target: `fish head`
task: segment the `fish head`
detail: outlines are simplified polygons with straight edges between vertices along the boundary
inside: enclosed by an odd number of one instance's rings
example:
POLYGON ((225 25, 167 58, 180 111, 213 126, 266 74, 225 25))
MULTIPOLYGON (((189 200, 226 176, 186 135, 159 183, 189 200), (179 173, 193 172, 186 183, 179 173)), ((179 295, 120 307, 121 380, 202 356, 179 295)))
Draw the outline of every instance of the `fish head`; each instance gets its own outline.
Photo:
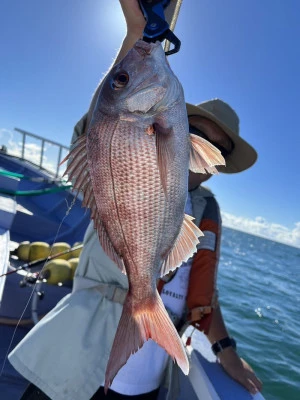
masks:
POLYGON ((170 67, 160 42, 149 43, 139 39, 134 46, 127 54, 122 61, 112 68, 106 77, 99 95, 95 110, 100 110, 109 115, 115 115, 122 119, 150 113, 154 113, 169 106, 177 100, 182 94, 182 87, 173 73, 170 67))

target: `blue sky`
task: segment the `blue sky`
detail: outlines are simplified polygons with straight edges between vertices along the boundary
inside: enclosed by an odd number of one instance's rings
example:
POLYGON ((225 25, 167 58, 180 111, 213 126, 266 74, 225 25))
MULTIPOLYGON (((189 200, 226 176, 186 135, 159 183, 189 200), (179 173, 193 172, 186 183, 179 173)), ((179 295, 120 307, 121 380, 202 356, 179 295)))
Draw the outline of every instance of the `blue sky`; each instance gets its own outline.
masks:
MULTIPOLYGON (((209 185, 215 193, 221 205, 225 223, 300 246, 300 192, 298 164, 299 154, 299 127, 297 123, 299 114, 300 72, 300 2, 293 0, 284 1, 280 0, 227 0, 184 0, 176 28, 176 33, 183 43, 180 52, 169 57, 170 64, 184 86, 186 101, 196 103, 217 97, 228 102, 239 114, 241 122, 241 135, 257 149, 260 158, 253 168, 241 174, 229 175, 220 174, 209 181, 209 185)), ((117 0, 26 0, 2 0, 0 4, 1 23, 0 30, 1 61, 0 66, 0 129, 20 128, 68 145, 71 137, 73 126, 87 109, 94 89, 111 64, 125 32, 125 26, 117 0)))

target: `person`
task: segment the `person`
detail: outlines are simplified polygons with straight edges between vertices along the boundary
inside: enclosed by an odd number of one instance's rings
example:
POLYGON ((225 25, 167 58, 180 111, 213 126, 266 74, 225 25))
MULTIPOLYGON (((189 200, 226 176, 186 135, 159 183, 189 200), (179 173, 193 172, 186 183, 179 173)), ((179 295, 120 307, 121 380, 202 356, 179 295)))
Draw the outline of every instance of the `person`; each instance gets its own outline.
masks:
MULTIPOLYGON (((85 236, 83 249, 75 276, 72 293, 61 300, 55 308, 36 325, 10 355, 9 359, 13 366, 32 383, 21 399, 93 400, 102 399, 125 399, 145 400, 156 399, 168 367, 172 377, 172 366, 165 351, 149 339, 137 353, 130 357, 126 365, 119 371, 105 397, 103 388, 105 369, 122 309, 122 304, 128 285, 127 279, 106 255, 99 244, 98 237, 91 222, 85 236)), ((184 321, 205 332, 213 347, 224 370, 252 393, 261 390, 262 384, 246 361, 240 358, 227 331, 218 301, 216 285, 221 233, 221 221, 218 203, 212 193, 201 185, 212 175, 189 173, 189 192, 185 212, 194 216, 197 224, 204 233, 196 255, 172 274, 158 281, 158 288, 165 306, 178 330, 184 321)), ((226 167, 219 167, 220 172, 229 173, 241 172, 254 164, 257 156, 255 150, 239 136, 239 119, 231 107, 221 100, 215 99, 197 105, 187 104, 190 127, 190 132, 205 138, 220 149, 226 161, 226 167)), ((127 24, 127 33, 115 62, 119 62, 142 34, 145 22, 136 0, 120 0, 127 24)), ((86 131, 91 117, 90 111, 74 127, 73 141, 86 131)), ((98 88, 92 101, 91 110, 97 96, 98 88)), ((169 398, 174 399, 172 392, 170 387, 169 398)))

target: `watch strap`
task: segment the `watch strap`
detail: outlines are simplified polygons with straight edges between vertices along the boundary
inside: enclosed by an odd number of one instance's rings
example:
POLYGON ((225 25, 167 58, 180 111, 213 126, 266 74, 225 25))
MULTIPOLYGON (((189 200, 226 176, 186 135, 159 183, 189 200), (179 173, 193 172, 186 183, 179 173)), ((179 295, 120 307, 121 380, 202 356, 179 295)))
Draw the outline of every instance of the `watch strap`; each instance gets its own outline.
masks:
POLYGON ((229 347, 234 347, 232 348, 236 349, 236 341, 231 337, 226 337, 222 339, 218 341, 217 341, 213 344, 211 348, 213 352, 216 356, 225 349, 229 347))

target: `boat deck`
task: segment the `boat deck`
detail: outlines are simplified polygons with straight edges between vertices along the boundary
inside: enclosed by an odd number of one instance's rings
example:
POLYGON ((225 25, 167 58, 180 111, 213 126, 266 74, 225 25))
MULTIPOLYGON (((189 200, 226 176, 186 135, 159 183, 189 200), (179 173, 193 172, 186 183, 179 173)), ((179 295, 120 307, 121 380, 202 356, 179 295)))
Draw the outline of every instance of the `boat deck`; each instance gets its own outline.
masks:
MULTIPOLYGON (((24 264, 14 256, 10 257, 10 252, 20 241, 43 241, 51 244, 55 241, 63 241, 72 244, 82 240, 90 219, 88 212, 81 208, 81 198, 75 198, 73 193, 68 190, 44 195, 34 196, 8 195, 3 192, 22 192, 55 188, 59 183, 54 175, 39 166, 15 156, 0 152, 0 169, 3 173, 0 177, 0 275, 12 270, 24 264), (29 178, 42 178, 46 181, 38 182, 27 179, 20 179, 14 176, 8 173, 21 174, 29 178)), ((0 278, 0 369, 2 373, 0 379, 0 400, 18 400, 26 387, 28 383, 11 365, 7 359, 7 355, 29 331, 33 326, 33 315, 43 316, 53 308, 59 300, 71 291, 71 285, 56 286, 44 284, 38 284, 33 293, 33 286, 20 285, 24 278, 25 273, 21 271, 0 278), (37 295, 42 292, 42 296, 37 295)))

